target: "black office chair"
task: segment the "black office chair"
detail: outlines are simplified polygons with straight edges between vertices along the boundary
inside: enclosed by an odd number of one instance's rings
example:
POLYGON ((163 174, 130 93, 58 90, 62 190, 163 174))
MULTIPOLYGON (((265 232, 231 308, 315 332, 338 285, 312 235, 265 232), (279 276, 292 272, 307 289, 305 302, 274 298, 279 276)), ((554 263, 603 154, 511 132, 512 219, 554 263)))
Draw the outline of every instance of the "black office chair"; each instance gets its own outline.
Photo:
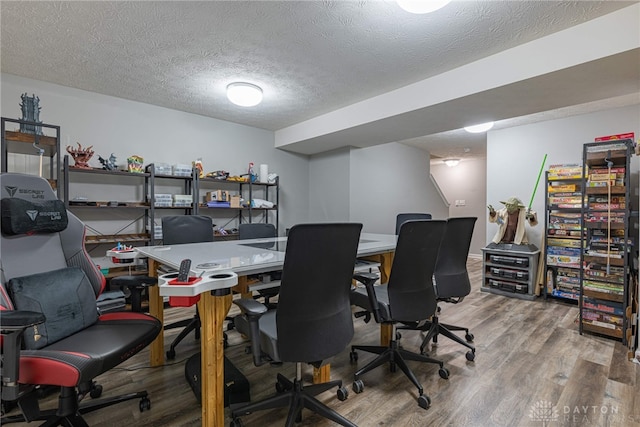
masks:
POLYGON ((355 393, 363 392, 364 386, 360 376, 388 362, 392 373, 396 371, 396 364, 419 390, 418 404, 426 410, 430 405, 430 398, 423 393, 423 388, 415 375, 406 364, 407 360, 438 364, 440 377, 446 379, 450 376, 442 361, 408 351, 400 347, 395 339, 395 327, 398 322, 416 322, 425 321, 435 314, 437 304, 432 279, 439 248, 446 226, 446 221, 440 220, 405 221, 401 226, 388 284, 375 286, 373 280, 356 276, 358 280, 365 284, 365 288, 355 287, 351 293, 351 303, 372 312, 377 323, 389 324, 392 328, 392 337, 389 346, 370 346, 354 345, 350 354, 351 362, 358 361, 357 349, 377 354, 377 357, 355 373, 353 387, 355 393))
POLYGON ((318 368, 324 360, 337 354, 347 346, 353 335, 353 326, 349 297, 351 281, 362 224, 331 223, 327 224, 302 224, 293 226, 289 231, 277 310, 269 310, 262 304, 252 299, 242 299, 234 301, 249 320, 252 355, 256 365, 272 362, 296 362, 296 377, 292 382, 278 373, 276 387, 279 393, 265 400, 231 408, 232 427, 242 425, 239 417, 260 410, 289 406, 286 427, 292 427, 296 421, 300 421, 302 408, 307 408, 341 425, 352 427, 356 426, 313 396, 338 386, 338 399, 345 400, 348 394, 340 380, 303 387, 301 375, 301 363, 309 363, 318 368))
POLYGON ((99 313, 96 299, 106 287, 106 281, 87 253, 84 245, 85 225, 57 199, 47 180, 36 176, 5 172, 0 177, 2 220, 1 224, 0 291, 2 366, 1 394, 3 402, 17 402, 22 414, 4 416, 0 421, 2 425, 14 422, 46 420, 42 425, 87 426, 83 414, 131 399, 139 399, 140 412, 150 408, 150 402, 146 390, 99 400, 103 388, 93 380, 135 355, 153 341, 162 329, 161 322, 151 316, 135 312, 99 313), (60 389, 57 409, 40 411, 39 392, 43 388, 55 387, 60 389), (79 402, 87 395, 97 400, 79 402))
MULTIPOLYGON (((462 302, 465 296, 469 295, 471 286, 466 265, 473 232, 477 217, 457 217, 448 219, 445 235, 441 244, 434 274, 434 279, 437 297, 437 301, 455 304, 462 302)), ((467 360, 471 361, 475 360, 475 347, 469 343, 474 340, 474 335, 465 327, 440 323, 438 313, 428 322, 418 325, 400 327, 397 329, 418 329, 427 332, 420 349, 422 354, 430 340, 437 344, 438 335, 443 335, 463 345, 469 349, 465 356, 467 360), (465 341, 451 331, 465 331, 465 341)))
MULTIPOLYGON (((238 228, 238 236, 239 240, 269 238, 273 238, 277 237, 277 232, 274 224, 264 223, 241 223, 238 228)), ((270 308, 275 308, 275 304, 269 301, 271 299, 278 295, 279 290, 277 286, 266 288, 257 290, 258 296, 264 298, 265 304, 270 308)), ((273 280, 279 280, 280 273, 278 270, 273 272, 268 272, 273 280)), ((263 243, 261 247, 269 249, 276 245, 273 243, 263 243)))
MULTIPOLYGON (((163 245, 170 245, 205 242, 212 242, 214 239, 213 223, 211 217, 200 215, 177 215, 175 216, 167 216, 162 218, 163 245)), ((182 327, 183 328, 170 345, 170 349, 166 353, 167 360, 174 360, 176 355, 175 348, 190 332, 194 332, 196 340, 200 338, 200 318, 196 307, 194 318, 173 323, 165 326, 164 330, 182 327)))
POLYGON ((432 219, 432 215, 428 213, 400 213, 396 215, 396 220, 395 235, 399 235, 400 228, 403 223, 410 220, 425 220, 432 219))

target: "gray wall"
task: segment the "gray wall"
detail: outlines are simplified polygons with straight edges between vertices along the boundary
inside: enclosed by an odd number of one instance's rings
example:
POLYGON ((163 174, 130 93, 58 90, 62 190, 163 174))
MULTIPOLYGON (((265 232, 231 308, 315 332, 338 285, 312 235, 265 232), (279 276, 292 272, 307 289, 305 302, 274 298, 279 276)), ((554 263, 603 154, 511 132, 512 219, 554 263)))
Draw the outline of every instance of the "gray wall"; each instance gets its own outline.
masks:
MULTIPOLYGON (((526 206, 529 202, 544 155, 548 154, 545 170, 552 164, 573 163, 582 163, 583 143, 593 142, 596 137, 631 132, 635 132, 636 140, 640 134, 640 105, 609 110, 489 132, 487 138, 487 170, 486 203, 501 207, 499 201, 512 196, 518 196, 526 206)), ((534 199, 532 209, 536 210, 541 224, 533 228, 528 228, 528 235, 531 243, 540 246, 544 229, 543 223, 545 193, 543 177, 534 199)), ((638 158, 634 155, 631 160, 631 181, 634 186, 638 183, 638 158)), ((486 242, 490 241, 496 231, 495 224, 489 224, 486 233, 486 242)), ((633 210, 638 210, 638 191, 634 188, 633 210)), ((485 211, 485 221, 488 215, 485 211)))
MULTIPOLYGON (((44 123, 60 125, 61 129, 61 152, 66 155, 65 147, 79 142, 83 147, 93 146, 96 153, 90 162, 92 166, 99 167, 98 154, 107 157, 114 152, 120 163, 125 163, 128 156, 135 154, 143 157, 145 164, 156 162, 191 164, 193 160, 201 157, 206 171, 224 169, 233 174, 246 174, 248 162, 269 164, 269 171, 279 174, 281 182, 280 201, 280 232, 290 225, 307 220, 309 205, 309 157, 274 149, 274 136, 273 132, 137 102, 106 96, 6 74, 1 74, 1 113, 3 117, 20 118, 20 97, 21 93, 36 94, 40 99, 41 119, 44 123)), ((91 200, 141 200, 142 185, 132 185, 132 179, 120 180, 118 185, 106 184, 103 178, 77 175, 72 192, 87 196, 91 200)), ((104 234, 113 234, 133 220, 130 210, 110 210, 110 214, 83 212, 81 218, 104 234)), ((10 158, 10 171, 38 173, 38 160, 36 156, 15 155, 10 158)), ((222 226, 229 220, 221 212, 215 212, 213 221, 222 226)), ((142 231, 125 229, 124 233, 142 231)), ((180 193, 174 188, 166 192, 180 193)), ((235 225, 233 219, 228 228, 235 225)))
POLYGON ((456 167, 449 167, 441 162, 434 162, 431 166, 431 173, 438 184, 449 204, 449 217, 463 217, 472 216, 478 218, 475 226, 469 253, 474 256, 482 256, 481 249, 486 246, 485 238, 487 225, 485 200, 487 171, 486 166, 486 158, 478 158, 474 159, 463 159, 456 167), (455 204, 456 200, 464 202, 464 206, 455 204))
POLYGON ((375 233, 384 233, 393 234, 395 230, 395 219, 397 214, 403 212, 427 212, 432 214, 434 218, 448 218, 448 211, 430 178, 429 153, 417 148, 397 143, 391 143, 383 145, 352 150, 350 164, 351 220, 364 222, 364 231, 375 233))
POLYGON ((309 221, 313 222, 334 221, 347 221, 350 216, 350 187, 349 182, 350 160, 351 148, 344 148, 322 153, 309 157, 309 221))
POLYGON ((395 230, 395 218, 399 212, 429 212, 436 218, 448 218, 448 211, 429 177, 429 154, 423 150, 397 143, 391 143, 373 147, 342 149, 310 156, 310 218, 319 221, 355 221, 364 223, 363 232, 394 234, 395 230))

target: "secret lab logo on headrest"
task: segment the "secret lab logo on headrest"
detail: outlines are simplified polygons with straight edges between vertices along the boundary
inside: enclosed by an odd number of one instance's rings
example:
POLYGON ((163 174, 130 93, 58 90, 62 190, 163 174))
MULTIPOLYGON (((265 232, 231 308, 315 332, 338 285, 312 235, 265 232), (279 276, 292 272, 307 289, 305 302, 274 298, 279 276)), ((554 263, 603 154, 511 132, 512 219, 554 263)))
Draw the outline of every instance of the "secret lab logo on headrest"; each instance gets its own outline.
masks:
POLYGON ((5 190, 6 190, 10 197, 14 197, 17 192, 21 195, 25 195, 30 194, 32 199, 44 199, 44 190, 30 189, 19 188, 16 186, 5 186, 5 190))
POLYGON ((6 190, 10 197, 13 197, 15 194, 18 188, 14 186, 5 186, 5 190, 6 190))
POLYGON ((27 214, 34 222, 38 216, 38 215, 42 217, 48 217, 49 222, 50 221, 55 221, 60 220, 62 219, 62 215, 60 211, 46 211, 40 212, 36 210, 30 210, 26 211, 27 214))

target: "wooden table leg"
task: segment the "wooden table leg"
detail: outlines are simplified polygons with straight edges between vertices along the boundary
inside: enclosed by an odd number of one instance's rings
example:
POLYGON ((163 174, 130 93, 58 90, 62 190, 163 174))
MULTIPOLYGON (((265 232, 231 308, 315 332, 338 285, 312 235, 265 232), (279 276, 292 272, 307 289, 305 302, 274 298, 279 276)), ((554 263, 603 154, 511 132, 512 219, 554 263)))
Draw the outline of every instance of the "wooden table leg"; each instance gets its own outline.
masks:
POLYGON ((202 427, 224 427, 224 347, 223 324, 232 302, 232 294, 230 289, 216 291, 218 295, 212 295, 212 292, 204 292, 201 296, 198 306, 201 322, 201 376, 202 386, 201 390, 202 396, 202 427))
POLYGON ((327 365, 324 365, 319 368, 313 368, 313 383, 315 384, 322 383, 330 381, 330 364, 325 364, 327 365))
POLYGON ((380 324, 380 345, 382 346, 386 346, 388 347, 392 338, 393 330, 393 326, 389 324, 380 324))
POLYGON ((380 268, 380 283, 388 283, 391 271, 392 264, 393 262, 394 252, 387 252, 379 255, 380 268))
MULTIPOLYGON (((160 295, 158 286, 151 286, 148 288, 149 298, 149 314, 157 318, 164 326, 163 318, 164 300, 160 295)), ((150 364, 152 367, 164 365, 164 331, 161 331, 156 338, 150 345, 150 364)), ((149 273, 151 277, 158 277, 157 270, 158 265, 157 262, 149 258, 148 263, 149 273)))
POLYGON ((252 294, 249 290, 249 280, 247 276, 238 276, 238 282, 236 286, 234 286, 233 291, 239 293, 240 293, 242 298, 252 298, 252 294))

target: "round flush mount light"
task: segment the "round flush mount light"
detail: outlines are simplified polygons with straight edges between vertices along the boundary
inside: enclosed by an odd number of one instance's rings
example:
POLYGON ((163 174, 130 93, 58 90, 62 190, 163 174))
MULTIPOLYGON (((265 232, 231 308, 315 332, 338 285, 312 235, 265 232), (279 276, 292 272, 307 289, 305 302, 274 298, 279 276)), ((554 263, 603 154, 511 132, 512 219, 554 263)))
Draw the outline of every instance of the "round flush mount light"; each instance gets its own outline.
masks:
POLYGON ((447 5, 452 0, 396 0, 398 5, 404 10, 411 13, 418 14, 423 14, 433 12, 447 5))
POLYGON ((260 104, 263 98, 263 94, 262 90, 259 86, 244 82, 237 82, 227 85, 227 96, 230 101, 238 106, 251 107, 260 104))
POLYGON ((447 159, 443 162, 449 167, 454 167, 458 165, 460 161, 460 159, 447 159))
POLYGON ((489 130, 493 127, 494 123, 495 122, 488 122, 486 123, 464 127, 464 128, 467 132, 474 133, 480 133, 485 132, 489 130))

